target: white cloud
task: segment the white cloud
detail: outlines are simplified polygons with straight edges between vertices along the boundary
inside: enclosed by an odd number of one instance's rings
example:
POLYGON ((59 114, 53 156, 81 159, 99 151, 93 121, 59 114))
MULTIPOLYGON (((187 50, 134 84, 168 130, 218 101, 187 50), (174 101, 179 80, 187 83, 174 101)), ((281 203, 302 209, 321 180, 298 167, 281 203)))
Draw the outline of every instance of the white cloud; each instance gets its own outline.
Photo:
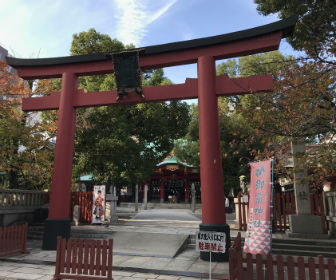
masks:
POLYGON ((0 12, 0 44, 4 47, 8 49, 10 53, 18 57, 38 57, 42 51, 42 56, 50 41, 54 42, 53 47, 55 50, 55 41, 60 40, 60 34, 57 33, 57 30, 62 31, 62 25, 58 24, 52 25, 60 18, 58 13, 62 7, 61 3, 58 1, 50 2, 39 0, 29 2, 20 0, 10 0, 12 1, 7 1, 0 12))
POLYGON ((154 11, 149 10, 149 3, 146 5, 144 1, 134 0, 115 0, 116 5, 118 10, 116 18, 118 22, 117 23, 117 38, 126 44, 134 43, 137 47, 140 45, 147 32, 147 26, 157 20, 169 10, 169 8, 178 0, 173 0, 165 1, 165 5, 160 7, 154 11))
POLYGON ((73 34, 79 32, 86 31, 90 28, 95 28, 99 31, 107 32, 111 31, 103 29, 113 26, 111 13, 113 13, 113 7, 110 0, 99 0, 99 3, 89 0, 82 0, 79 6, 77 0, 59 0, 55 1, 37 0, 28 1, 24 0, 0 0, 0 44, 16 57, 32 58, 39 57, 64 56, 68 55, 73 34))
POLYGON ((112 38, 116 38, 124 43, 128 44, 132 43, 137 46, 141 46, 150 24, 152 24, 163 16, 177 0, 98 0, 94 1, 90 0, 81 0, 80 5, 77 0, 59 0, 55 1, 39 0, 0 0, 0 45, 7 49, 13 56, 29 58, 40 57, 64 56, 68 55, 73 34, 88 30, 90 28, 94 28, 99 32, 109 34, 112 38))

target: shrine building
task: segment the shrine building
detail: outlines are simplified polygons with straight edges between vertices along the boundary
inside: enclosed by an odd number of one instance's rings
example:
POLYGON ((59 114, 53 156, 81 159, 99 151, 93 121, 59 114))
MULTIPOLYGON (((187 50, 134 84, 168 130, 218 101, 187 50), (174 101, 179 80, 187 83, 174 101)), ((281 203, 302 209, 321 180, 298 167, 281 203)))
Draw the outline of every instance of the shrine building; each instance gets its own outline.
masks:
POLYGON ((200 180, 200 176, 199 169, 179 160, 173 152, 165 157, 156 167, 153 172, 153 174, 148 181, 149 188, 148 197, 148 201, 153 202, 161 202, 177 203, 184 202, 189 203, 191 200, 191 189, 193 184, 195 188, 196 199, 200 202, 201 201, 200 180))

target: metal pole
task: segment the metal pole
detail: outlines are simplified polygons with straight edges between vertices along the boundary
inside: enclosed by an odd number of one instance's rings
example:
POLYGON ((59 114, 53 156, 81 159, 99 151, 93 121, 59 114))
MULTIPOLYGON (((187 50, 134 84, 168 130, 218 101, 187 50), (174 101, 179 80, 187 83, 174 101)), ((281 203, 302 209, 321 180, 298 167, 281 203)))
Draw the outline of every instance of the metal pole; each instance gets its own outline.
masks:
POLYGON ((210 248, 209 256, 210 254, 210 260, 209 273, 209 279, 211 280, 211 257, 212 253, 210 248))

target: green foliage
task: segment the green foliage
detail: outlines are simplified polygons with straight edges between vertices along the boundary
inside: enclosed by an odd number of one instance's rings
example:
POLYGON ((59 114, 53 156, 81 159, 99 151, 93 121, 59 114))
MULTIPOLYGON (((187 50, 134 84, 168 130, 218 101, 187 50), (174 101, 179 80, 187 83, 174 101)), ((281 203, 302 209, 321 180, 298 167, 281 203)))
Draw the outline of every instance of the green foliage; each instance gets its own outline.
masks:
POLYGON ((175 142, 174 147, 174 153, 179 156, 177 157, 184 160, 183 161, 195 167, 199 167, 200 166, 200 162, 199 155, 200 155, 199 148, 199 141, 197 140, 190 140, 187 138, 182 138, 184 139, 179 139, 175 142))
POLYGON ((335 30, 336 22, 336 0, 299 0, 295 1, 275 0, 254 0, 258 5, 257 9, 264 15, 276 13, 282 18, 295 14, 300 17, 292 37, 288 40, 295 49, 305 51, 311 58, 301 58, 300 62, 292 65, 279 75, 280 79, 275 85, 274 94, 259 113, 259 126, 264 132, 304 139, 308 143, 316 145, 310 148, 305 160, 310 170, 314 170, 313 174, 319 181, 336 176, 336 147, 335 143, 336 127, 335 123, 336 109, 336 49, 335 40, 336 34, 335 30))
MULTIPOLYGON (((128 105, 107 106, 77 110, 77 126, 75 139, 74 177, 78 177, 84 173, 93 173, 100 182, 105 182, 109 178, 112 184, 119 186, 143 181, 151 175, 156 163, 172 150, 174 139, 185 136, 189 118, 187 103, 172 101, 174 102, 128 105)), ((110 39, 108 35, 100 34, 92 29, 87 32, 82 32, 74 37, 71 50, 72 54, 85 54, 95 52, 109 52, 126 48, 119 41, 110 39)), ((114 75, 99 75, 84 78, 79 81, 81 87, 88 91, 98 91, 116 89, 114 75)), ((143 76, 143 86, 167 85, 172 83, 165 77, 162 69, 146 70, 143 76)))
POLYGON ((336 132, 335 121, 336 110, 335 101, 335 94, 336 78, 335 71, 330 67, 326 68, 324 64, 311 61, 299 63, 291 56, 286 57, 277 52, 250 56, 240 58, 238 66, 234 66, 238 75, 245 76, 272 73, 274 81, 274 88, 273 92, 253 94, 230 98, 230 102, 233 109, 233 114, 240 114, 254 130, 252 136, 262 139, 266 147, 252 150, 255 158, 268 158, 272 156, 277 156, 281 159, 275 167, 279 169, 284 164, 283 159, 289 156, 288 148, 292 138, 304 139, 309 144, 317 144, 306 156, 305 160, 319 180, 335 174, 335 144, 330 140, 336 132))
POLYGON ((254 0, 257 5, 257 10, 264 15, 278 13, 281 19, 294 15, 299 15, 299 20, 295 29, 294 36, 288 39, 294 48, 298 50, 305 50, 309 55, 316 56, 322 55, 325 51, 333 53, 335 55, 336 51, 335 44, 336 5, 335 0, 298 0, 294 1, 282 0, 254 0))
MULTIPOLYGON (((125 49, 125 47, 122 42, 121 42, 116 39, 111 39, 108 35, 99 33, 94 29, 90 29, 86 32, 82 32, 73 35, 73 39, 70 51, 72 55, 81 55, 99 53, 105 53, 107 54, 114 51, 125 49)), ((107 75, 100 75, 80 77, 79 80, 79 88, 84 88, 85 90, 90 92, 97 91, 115 89, 114 75, 109 74, 107 75)))
POLYGON ((110 52, 124 49, 124 45, 116 39, 112 39, 106 34, 102 34, 96 31, 96 30, 92 28, 85 32, 81 32, 78 34, 74 34, 70 51, 72 56, 73 55, 91 54, 96 53, 108 53, 110 52))
POLYGON ((229 59, 224 63, 220 63, 222 64, 217 65, 216 70, 216 74, 218 75, 222 75, 226 74, 227 75, 231 78, 239 76, 238 75, 238 65, 236 60, 234 59, 229 59))
MULTIPOLYGON (((262 142, 255 136, 252 140, 250 136, 253 135, 253 130, 243 116, 237 112, 231 110, 232 106, 228 98, 219 98, 218 103, 220 135, 220 144, 221 148, 224 186, 226 191, 228 191, 232 188, 239 190, 239 176, 243 174, 248 175, 249 173, 249 169, 248 162, 253 160, 255 153, 253 152, 263 148, 262 142)), ((192 105, 191 110, 191 119, 186 137, 177 141, 174 147, 175 154, 182 160, 187 162, 195 166, 199 166, 199 150, 198 127, 198 108, 196 105, 192 105)))
POLYGON ((99 107, 95 112, 88 115, 85 120, 86 124, 85 127, 77 129, 75 150, 76 154, 77 171, 80 173, 87 172, 93 172, 99 179, 106 179, 109 175, 113 184, 120 185, 137 182, 143 180, 150 175, 156 163, 166 154, 172 149, 174 138, 183 136, 183 132, 182 128, 187 126, 187 119, 188 110, 185 104, 175 104, 160 103, 156 104, 140 104, 132 106, 124 106, 99 107), (180 120, 176 115, 182 115, 185 117, 180 120), (171 125, 175 122, 176 126, 171 125))
MULTIPOLYGON (((278 157, 276 167, 279 171, 284 164, 283 159, 289 156, 288 148, 291 137, 304 138, 311 143, 315 143, 319 138, 324 144, 314 149, 316 153, 309 160, 309 166, 313 168, 319 165, 323 167, 325 173, 333 174, 332 168, 335 164, 335 160, 331 160, 335 150, 331 141, 327 145, 330 150, 326 149, 325 138, 333 131, 333 119, 335 115, 334 97, 335 91, 335 78, 332 72, 319 71, 314 63, 299 64, 291 55, 286 57, 278 52, 272 52, 264 54, 255 55, 239 58, 239 60, 229 60, 217 66, 217 74, 224 74, 229 73, 230 77, 272 74, 274 81, 274 92, 251 94, 226 98, 219 98, 219 113, 221 146, 225 186, 238 187, 238 177, 243 174, 249 176, 248 162, 255 160, 273 157, 278 157)), ((194 144, 198 139, 198 109, 194 105, 191 109, 191 120, 186 137, 175 145, 176 155, 182 159, 197 164, 199 159, 193 157, 199 153, 198 146, 194 144)))
POLYGON ((51 179, 52 152, 50 149, 50 143, 44 136, 45 126, 41 123, 36 115, 22 112, 20 107, 22 97, 28 97, 33 93, 27 84, 16 76, 7 71, 8 66, 4 63, 0 61, 0 147, 0 170, 2 175, 6 180, 2 180, 2 185, 6 181, 9 188, 40 189, 49 187, 51 179))

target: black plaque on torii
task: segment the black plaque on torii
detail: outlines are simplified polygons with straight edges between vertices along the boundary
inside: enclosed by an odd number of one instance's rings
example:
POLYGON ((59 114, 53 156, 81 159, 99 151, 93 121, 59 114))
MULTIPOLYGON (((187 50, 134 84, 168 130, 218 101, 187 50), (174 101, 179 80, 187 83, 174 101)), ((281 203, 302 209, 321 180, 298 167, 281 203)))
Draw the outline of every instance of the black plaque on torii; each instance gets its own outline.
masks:
POLYGON ((143 98, 144 98, 142 86, 142 81, 141 70, 139 64, 139 53, 142 49, 137 49, 135 50, 124 50, 120 52, 108 54, 108 56, 112 58, 113 63, 114 67, 115 78, 117 87, 117 101, 121 101, 126 94, 134 91, 138 94, 143 98))

